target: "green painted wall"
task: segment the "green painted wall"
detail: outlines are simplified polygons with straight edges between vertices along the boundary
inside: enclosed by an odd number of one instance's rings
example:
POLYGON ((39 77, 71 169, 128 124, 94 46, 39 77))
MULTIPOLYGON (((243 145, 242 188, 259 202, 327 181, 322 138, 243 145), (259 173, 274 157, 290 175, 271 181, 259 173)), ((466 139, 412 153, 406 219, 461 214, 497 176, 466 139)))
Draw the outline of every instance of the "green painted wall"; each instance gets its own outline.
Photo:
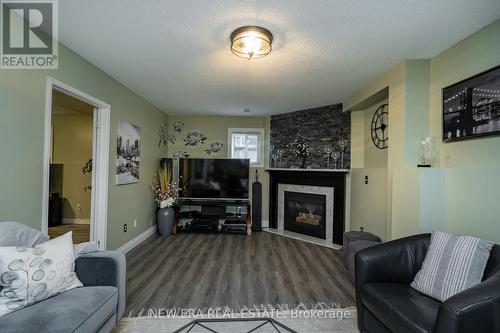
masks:
POLYGON ((445 170, 440 168, 421 168, 420 173, 419 199, 420 207, 419 213, 420 219, 420 230, 426 232, 431 232, 434 230, 444 230, 445 213, 446 207, 445 200, 446 196, 445 183, 445 170))
MULTIPOLYGON (((500 136, 495 136, 440 144, 440 164, 444 169, 445 215, 443 229, 456 233, 470 234, 493 240, 500 244, 500 206, 498 202, 500 195, 500 136)), ((434 137, 442 137, 442 88, 496 66, 500 65, 500 19, 481 30, 435 57, 430 61, 430 134, 434 137)))
POLYGON ((500 168, 460 168, 446 169, 444 181, 445 187, 445 219, 443 229, 453 233, 475 235, 483 238, 492 240, 500 245, 500 207, 499 203, 500 193, 500 168))
MULTIPOLYGON (((170 116, 168 129, 170 134, 174 134, 176 138, 175 144, 169 144, 168 147, 169 158, 177 150, 186 151, 192 158, 224 158, 228 156, 228 128, 265 128, 265 141, 268 142, 269 130, 268 118, 262 117, 218 117, 196 116, 170 116), (204 144, 193 146, 185 146, 184 139, 187 133, 195 130, 200 131, 208 138, 204 144), (205 151, 210 143, 217 140, 224 144, 224 148, 220 153, 208 155, 205 151), (172 126, 177 120, 184 121, 185 127, 180 134, 172 130, 172 126)), ((255 170, 259 171, 259 176, 263 186, 263 221, 268 222, 269 181, 267 172, 265 172, 263 167, 251 168, 250 173, 252 182, 255 170)))
MULTIPOLYGON (((500 19, 440 54, 431 60, 430 91, 430 134, 435 137, 442 138, 442 88, 472 76, 500 64, 500 19)), ((500 136, 457 142, 441 144, 441 167, 448 167, 497 168, 500 164, 500 136)))
POLYGON ((351 112, 351 168, 364 168, 365 164, 365 143, 367 139, 370 135, 365 129, 365 112, 351 112))
MULTIPOLYGON (((347 110, 355 110, 367 100, 385 88, 389 88, 390 119, 389 117, 390 138, 388 154, 387 193, 388 238, 400 237, 419 232, 438 229, 460 234, 470 234, 500 242, 500 206, 496 202, 500 196, 500 136, 440 144, 440 169, 435 171, 415 169, 418 158, 418 139, 423 136, 442 137, 442 88, 500 64, 500 19, 433 58, 429 60, 407 60, 394 67, 344 103, 347 110)), ((353 194, 351 206, 355 205, 356 198, 353 194)))
POLYGON ((406 110, 405 131, 405 165, 409 167, 415 167, 419 162, 419 143, 422 137, 428 136, 429 131, 429 114, 428 110, 429 100, 429 90, 430 60, 413 60, 407 62, 406 72, 405 97, 406 110))
POLYGON ((389 239, 395 239, 410 235, 420 233, 419 196, 419 169, 415 168, 396 168, 393 170, 392 189, 392 199, 391 203, 392 219, 391 231, 388 235, 389 239))
POLYGON ((383 97, 374 104, 367 106, 366 109, 361 109, 351 113, 351 151, 352 165, 350 179, 350 184, 351 188, 350 199, 349 230, 359 230, 362 226, 365 231, 373 233, 385 240, 387 239, 387 179, 388 149, 382 150, 377 148, 373 143, 371 137, 371 122, 374 114, 379 106, 388 103, 388 99, 383 97), (365 185, 365 176, 368 176, 369 182, 365 185))
MULTIPOLYGON (((405 132, 406 92, 406 71, 408 61, 402 61, 379 77, 356 94, 344 102, 344 107, 345 111, 365 110, 367 105, 373 104, 375 97, 382 95, 388 95, 389 113, 389 147, 387 151, 386 194, 386 205, 385 209, 387 229, 385 233, 388 240, 391 238, 393 225, 392 212, 393 172, 394 168, 401 167, 405 164, 405 132), (390 124, 401 124, 398 126, 394 126, 390 124)), ((351 211, 357 207, 361 207, 363 203, 362 199, 358 201, 354 192, 351 196, 351 211)), ((382 216, 384 208, 380 206, 378 213, 382 216)), ((365 130, 364 137, 371 134, 365 130)), ((351 184, 356 184, 354 179, 351 184)), ((364 158, 364 149, 363 151, 363 160, 364 158)), ((359 174, 363 176, 364 172, 359 174)))
POLYGON ((166 156, 166 149, 158 148, 158 126, 169 118, 162 112, 69 49, 60 44, 59 51, 59 70, 0 70, 0 150, 2 158, 0 169, 0 220, 15 220, 36 228, 41 229, 42 217, 42 196, 43 150, 46 77, 50 76, 69 85, 81 90, 111 105, 111 117, 108 226, 108 248, 115 249, 146 230, 154 223, 155 210, 149 185, 160 158, 166 156), (142 131, 140 182, 132 185, 115 186, 115 170, 117 123, 118 119, 128 121, 141 127, 142 131), (123 233, 123 223, 129 223, 129 232, 123 233), (138 219, 138 228, 133 228, 133 219, 138 219))

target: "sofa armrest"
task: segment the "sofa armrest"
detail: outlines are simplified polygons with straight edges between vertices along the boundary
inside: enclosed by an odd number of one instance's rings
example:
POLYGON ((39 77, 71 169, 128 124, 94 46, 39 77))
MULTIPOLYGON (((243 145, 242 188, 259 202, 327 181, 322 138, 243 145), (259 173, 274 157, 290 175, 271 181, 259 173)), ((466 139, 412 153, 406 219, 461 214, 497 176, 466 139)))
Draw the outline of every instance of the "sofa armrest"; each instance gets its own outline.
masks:
POLYGON ((122 252, 114 251, 106 251, 102 252, 96 252, 83 255, 77 258, 75 262, 75 271, 79 279, 84 286, 114 286, 118 288, 117 321, 121 319, 125 310, 126 302, 126 260, 125 256, 122 252))
POLYGON ((363 293, 362 289, 365 284, 372 282, 386 282, 410 284, 421 266, 426 254, 430 241, 430 234, 423 234, 408 237, 392 241, 371 247, 358 252, 355 257, 355 278, 356 300, 358 327, 361 332, 364 332, 364 316, 363 293))
POLYGON ((420 268, 425 257, 430 241, 430 234, 422 234, 399 239, 378 245, 361 251, 357 253, 355 258, 356 276, 356 286, 360 286, 370 282, 388 282, 409 284, 413 281, 414 277, 420 268))
POLYGON ((500 272, 496 275, 475 286, 464 291, 448 299, 440 306, 434 332, 439 333, 460 333, 471 332, 492 333, 500 332, 500 272))

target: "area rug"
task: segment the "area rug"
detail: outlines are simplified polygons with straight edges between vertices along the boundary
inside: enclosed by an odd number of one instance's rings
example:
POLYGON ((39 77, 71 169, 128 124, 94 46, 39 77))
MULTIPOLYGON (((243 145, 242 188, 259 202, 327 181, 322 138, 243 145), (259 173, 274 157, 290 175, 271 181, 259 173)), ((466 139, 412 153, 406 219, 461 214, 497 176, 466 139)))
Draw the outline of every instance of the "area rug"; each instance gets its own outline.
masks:
POLYGON ((248 332, 259 333, 286 333, 290 332, 319 333, 335 332, 344 333, 358 333, 355 308, 333 308, 331 309, 291 310, 281 311, 277 310, 271 311, 228 313, 221 312, 200 314, 193 312, 186 312, 180 315, 169 313, 144 313, 145 316, 133 318, 123 318, 112 333, 132 333, 136 332, 147 333, 210 333, 244 333, 248 332))

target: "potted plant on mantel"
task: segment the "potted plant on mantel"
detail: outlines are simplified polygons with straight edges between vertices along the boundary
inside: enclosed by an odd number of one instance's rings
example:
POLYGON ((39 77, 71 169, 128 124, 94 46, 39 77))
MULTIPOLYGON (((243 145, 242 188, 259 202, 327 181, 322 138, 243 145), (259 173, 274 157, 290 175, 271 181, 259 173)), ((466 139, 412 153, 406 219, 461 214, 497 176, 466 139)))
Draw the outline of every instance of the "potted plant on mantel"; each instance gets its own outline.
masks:
POLYGON ((152 187, 154 191, 155 201, 158 208, 157 215, 157 221, 159 232, 161 236, 168 236, 172 234, 175 217, 175 213, 174 206, 176 202, 177 194, 177 184, 172 179, 172 174, 170 168, 162 168, 158 170, 157 174, 154 178, 152 187))

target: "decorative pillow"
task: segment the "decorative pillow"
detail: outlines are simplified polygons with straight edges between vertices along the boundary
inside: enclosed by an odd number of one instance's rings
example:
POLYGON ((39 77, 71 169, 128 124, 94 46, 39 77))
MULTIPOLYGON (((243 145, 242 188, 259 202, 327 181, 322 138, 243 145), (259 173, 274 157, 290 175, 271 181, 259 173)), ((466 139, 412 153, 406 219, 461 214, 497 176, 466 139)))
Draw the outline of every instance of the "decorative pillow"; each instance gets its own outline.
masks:
POLYGON ((38 244, 45 242, 50 239, 40 231, 27 226, 18 222, 13 222, 7 221, 5 222, 0 222, 0 246, 20 246, 33 247, 38 244))
POLYGON ((99 245, 97 241, 92 241, 88 242, 85 242, 77 244, 73 244, 75 245, 73 246, 75 259, 82 255, 99 251, 98 245, 99 245))
POLYGON ((495 243, 470 236, 457 236, 441 232, 433 232, 431 238, 430 245, 421 269, 416 275, 411 287, 429 296, 444 302, 449 298, 477 284, 481 283, 483 274, 492 248, 495 243))
POLYGON ((74 256, 72 238, 72 231, 61 236, 31 248, 17 246, 7 247, 0 247, 0 316, 38 302, 57 294, 74 288, 82 286, 74 271, 74 256))

